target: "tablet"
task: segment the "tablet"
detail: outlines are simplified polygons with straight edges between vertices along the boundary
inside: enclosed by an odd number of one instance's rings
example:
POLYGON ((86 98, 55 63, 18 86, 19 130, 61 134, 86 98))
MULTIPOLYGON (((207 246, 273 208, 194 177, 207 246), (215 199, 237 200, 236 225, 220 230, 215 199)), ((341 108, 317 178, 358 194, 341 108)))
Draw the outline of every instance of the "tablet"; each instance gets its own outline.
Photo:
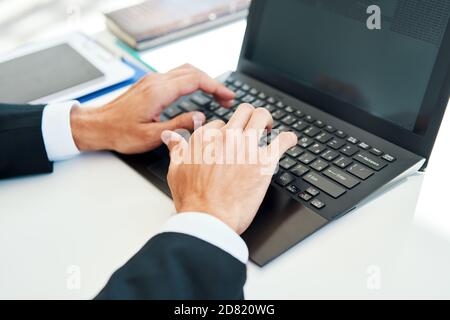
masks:
POLYGON ((134 74, 133 70, 85 35, 79 33, 75 33, 60 39, 36 45, 32 45, 19 49, 8 55, 0 56, 0 103, 23 104, 28 103, 37 104, 45 104, 74 99, 81 97, 85 95, 111 86, 130 79, 134 74))

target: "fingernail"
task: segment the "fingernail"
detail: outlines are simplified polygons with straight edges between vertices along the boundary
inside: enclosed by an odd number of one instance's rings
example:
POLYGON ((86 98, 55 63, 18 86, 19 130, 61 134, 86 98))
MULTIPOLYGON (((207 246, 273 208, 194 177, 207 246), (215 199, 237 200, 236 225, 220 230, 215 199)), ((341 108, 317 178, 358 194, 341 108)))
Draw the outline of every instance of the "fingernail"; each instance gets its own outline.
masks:
POLYGON ((293 141, 295 141, 296 144, 298 140, 298 139, 297 135, 295 133, 291 132, 290 133, 292 137, 293 141))
POLYGON ((194 126, 195 128, 200 127, 202 126, 205 120, 205 115, 203 113, 199 112, 195 112, 193 115, 193 120, 194 126))
POLYGON ((163 143, 167 145, 171 142, 172 138, 172 132, 170 131, 163 131, 161 135, 161 139, 163 143))

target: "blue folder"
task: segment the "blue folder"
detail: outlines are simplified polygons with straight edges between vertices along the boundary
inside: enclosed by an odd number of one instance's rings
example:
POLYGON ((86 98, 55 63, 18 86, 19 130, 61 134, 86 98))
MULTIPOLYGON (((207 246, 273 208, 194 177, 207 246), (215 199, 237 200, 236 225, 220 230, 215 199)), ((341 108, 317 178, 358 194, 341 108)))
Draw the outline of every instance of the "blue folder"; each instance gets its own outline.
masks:
POLYGON ((135 72, 134 76, 127 80, 109 87, 102 89, 84 96, 77 99, 80 103, 84 103, 102 96, 122 88, 133 84, 137 82, 147 74, 148 72, 139 67, 123 58, 122 57, 122 62, 132 68, 135 72))

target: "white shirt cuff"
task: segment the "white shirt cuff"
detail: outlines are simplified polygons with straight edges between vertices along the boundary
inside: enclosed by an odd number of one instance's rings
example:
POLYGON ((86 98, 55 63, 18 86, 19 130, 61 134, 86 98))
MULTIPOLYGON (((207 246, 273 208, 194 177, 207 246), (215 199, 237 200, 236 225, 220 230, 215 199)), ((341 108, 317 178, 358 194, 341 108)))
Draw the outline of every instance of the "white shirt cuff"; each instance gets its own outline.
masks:
POLYGON ((42 130, 43 138, 48 158, 51 162, 65 160, 75 156, 80 153, 73 139, 70 118, 70 114, 73 107, 78 107, 81 105, 76 101, 68 101, 68 102, 49 104, 44 108, 42 122, 42 130))
POLYGON ((163 227, 160 233, 164 233, 171 232, 180 233, 192 236, 211 244, 226 252, 244 264, 247 264, 249 257, 248 249, 245 243, 241 237, 223 222, 212 216, 207 214, 195 212, 188 212, 179 214, 171 218, 163 227))

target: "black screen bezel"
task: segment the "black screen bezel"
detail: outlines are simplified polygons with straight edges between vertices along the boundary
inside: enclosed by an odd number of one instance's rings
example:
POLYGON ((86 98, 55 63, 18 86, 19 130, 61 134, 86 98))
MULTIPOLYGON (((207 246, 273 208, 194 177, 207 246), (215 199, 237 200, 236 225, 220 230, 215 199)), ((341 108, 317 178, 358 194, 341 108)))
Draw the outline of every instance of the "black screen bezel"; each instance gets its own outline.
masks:
MULTIPOLYGON (((238 67, 238 71, 264 82, 315 107, 387 140, 425 158, 429 159, 450 95, 450 22, 447 26, 442 43, 423 102, 420 115, 429 119, 428 125, 416 126, 414 133, 389 121, 377 117, 359 108, 289 79, 283 75, 255 63, 248 59, 253 49, 252 42, 257 38, 253 35, 258 33, 262 13, 267 0, 257 0, 252 2, 250 9, 245 36, 238 67)), ((279 6, 283 0, 277 0, 279 6)))

